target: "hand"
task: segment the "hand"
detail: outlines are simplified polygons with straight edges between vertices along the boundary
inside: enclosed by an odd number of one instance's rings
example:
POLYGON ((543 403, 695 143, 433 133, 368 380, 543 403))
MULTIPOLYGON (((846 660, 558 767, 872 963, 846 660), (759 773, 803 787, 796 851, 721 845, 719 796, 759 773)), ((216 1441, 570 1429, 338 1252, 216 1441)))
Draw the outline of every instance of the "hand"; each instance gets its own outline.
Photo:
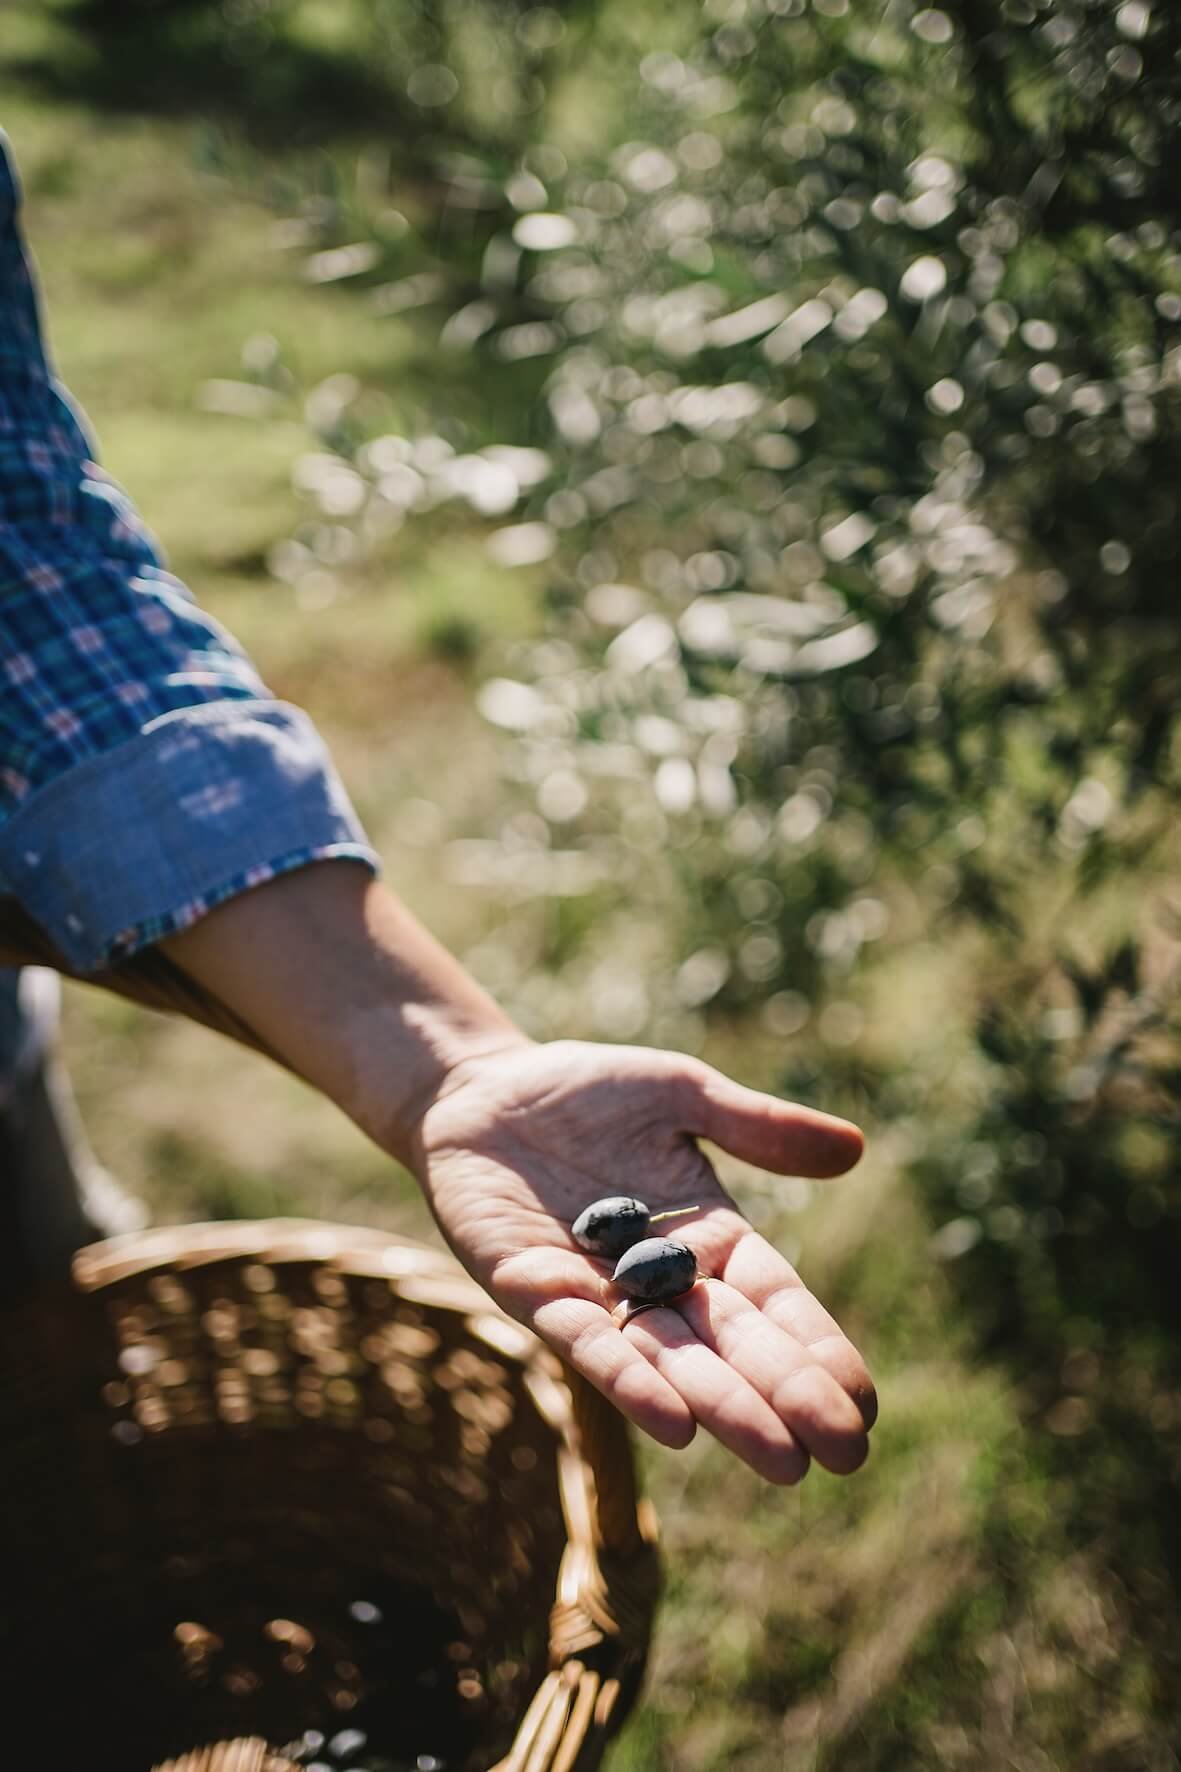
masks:
POLYGON ((459 1258, 502 1307, 528 1326, 642 1429, 667 1446, 684 1447, 700 1424, 762 1476, 778 1484, 799 1482, 813 1457, 832 1472, 849 1473, 863 1463, 876 1410, 873 1386, 860 1356, 788 1263, 745 1221, 696 1143, 699 1136, 766 1170, 819 1177, 839 1174, 858 1161, 863 1137, 850 1123, 743 1088, 696 1060, 671 1053, 570 1042, 536 1046, 521 1042, 456 1065, 419 1124, 411 1159, 441 1228, 459 1258), (703 1279, 689 1294, 618 1327, 603 1293, 612 1265, 586 1255, 573 1242, 569 1224, 596 1197, 633 1192, 655 1210, 694 1204, 702 1209, 669 1225, 670 1234, 693 1247, 703 1279))
POLYGON ((695 1142, 701 1137, 766 1170, 816 1176, 839 1175, 861 1155, 862 1135, 847 1122, 744 1089, 692 1058, 642 1049, 567 1043, 533 1046, 390 893, 353 864, 312 865, 233 898, 164 944, 168 957, 272 1053, 338 1103, 379 1145, 415 1170, 452 1249, 501 1306, 529 1326, 641 1428, 668 1445, 684 1446, 699 1422, 767 1479, 798 1482, 813 1457, 833 1471, 851 1472, 863 1461, 875 1409, 873 1388, 859 1356, 792 1269, 743 1219, 695 1142), (646 1311, 622 1329, 612 1321, 603 1292, 611 1268, 579 1251, 569 1232, 574 1217, 597 1197, 632 1191, 656 1210, 694 1204, 700 1212, 673 1222, 676 1236, 693 1247, 704 1279, 674 1305, 646 1311))

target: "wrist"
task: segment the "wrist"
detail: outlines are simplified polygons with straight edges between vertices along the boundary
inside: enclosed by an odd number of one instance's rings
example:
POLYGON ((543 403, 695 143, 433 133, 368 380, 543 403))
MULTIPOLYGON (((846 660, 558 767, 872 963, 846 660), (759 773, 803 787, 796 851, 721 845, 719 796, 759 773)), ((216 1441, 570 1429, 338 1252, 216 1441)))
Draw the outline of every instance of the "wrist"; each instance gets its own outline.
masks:
POLYGON ((457 1016, 451 1004, 431 1001, 399 1005, 389 1013, 393 1019, 383 1027, 383 1017, 353 1030, 358 1057, 352 1099, 338 1103, 374 1142, 423 1182, 427 1165, 420 1135, 424 1120, 434 1104, 455 1089, 473 1081, 486 1062, 509 1052, 528 1049, 535 1043, 499 1011, 486 1019, 457 1016), (404 1058, 395 1081, 381 1056, 396 1042, 404 1058))
POLYGON ((179 965, 237 1014, 285 1064, 327 1095, 385 1151, 420 1174, 417 1135, 422 1116, 443 1091, 481 1056, 530 1043, 506 1014, 391 894, 353 863, 322 862, 242 893, 164 945, 179 965))

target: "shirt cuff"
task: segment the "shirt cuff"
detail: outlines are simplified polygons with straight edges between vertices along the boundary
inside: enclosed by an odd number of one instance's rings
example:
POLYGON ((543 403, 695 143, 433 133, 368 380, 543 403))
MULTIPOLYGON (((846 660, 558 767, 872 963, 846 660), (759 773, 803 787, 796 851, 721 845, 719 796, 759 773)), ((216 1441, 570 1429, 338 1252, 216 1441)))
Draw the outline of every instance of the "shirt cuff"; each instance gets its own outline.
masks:
POLYGON ((313 723, 301 710, 283 702, 233 700, 176 710, 152 722, 138 737, 78 764, 40 789, 0 829, 0 877, 78 972, 93 971, 189 925, 231 896, 316 859, 357 859, 377 872, 380 867, 313 723))

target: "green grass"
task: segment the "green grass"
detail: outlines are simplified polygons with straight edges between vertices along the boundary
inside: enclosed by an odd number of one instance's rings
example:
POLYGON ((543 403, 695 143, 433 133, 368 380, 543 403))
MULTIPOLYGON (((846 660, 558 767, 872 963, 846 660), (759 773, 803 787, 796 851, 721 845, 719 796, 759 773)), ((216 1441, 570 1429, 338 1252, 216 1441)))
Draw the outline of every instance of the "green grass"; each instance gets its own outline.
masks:
MULTIPOLYGON (((450 816, 460 822, 490 785, 487 738, 470 705, 470 661, 450 644, 457 629, 478 649, 533 623, 534 598, 524 576, 495 568, 458 521, 430 540, 396 541, 353 576, 340 602, 309 609, 264 570, 267 551, 310 517, 290 477, 295 460, 318 442, 303 415, 303 397, 326 373, 350 372, 377 391, 376 429, 413 421, 413 399, 393 396, 416 342, 396 320, 380 319, 352 298, 302 282, 291 256, 269 244, 276 215, 201 169, 201 130, 33 103, 9 92, 5 115, 26 191, 26 227, 42 279, 51 345, 59 371, 98 432, 104 465, 129 487, 179 575, 249 649, 275 692, 310 708, 334 750, 399 889, 424 909, 439 893, 418 852, 389 835, 407 797, 450 799, 450 816), (292 382, 271 417, 241 419, 200 409, 206 380, 242 377, 242 345, 261 332, 275 337, 292 382)), ((137 1014, 118 1001, 71 990, 66 1017, 71 1064, 90 1131, 101 1154, 168 1219, 288 1210, 426 1227, 426 1213, 385 1161, 327 1104, 270 1066, 242 1063, 228 1047, 197 1030, 137 1014)), ((460 945, 481 933, 486 911, 479 905, 445 907, 435 924, 460 945)))
MULTIPOLYGON (((768 1234, 800 1252, 801 1271, 865 1346, 881 1383, 882 1413, 869 1466, 849 1482, 814 1474, 798 1492, 769 1491, 710 1443, 676 1456, 645 1447, 643 1463, 662 1518, 670 1581, 647 1698, 614 1754, 614 1772, 912 1772, 1107 1771, 1175 1766, 1172 1747, 1144 1722, 1152 1682, 1101 1551, 1064 1542, 1055 1485, 1023 1429, 1024 1402, 1001 1373, 973 1357, 945 1271, 932 1261, 897 1129, 878 1124, 864 1169, 792 1212, 790 1191, 738 1173, 734 1184, 768 1234)), ((422 324, 380 318, 357 296, 301 281, 297 256, 274 245, 274 211, 213 170, 204 128, 36 103, 6 82, 6 122, 26 177, 29 216, 60 370, 97 425, 108 467, 128 484, 180 573, 252 651, 275 690, 308 706, 327 736, 397 887, 456 950, 486 952, 491 936, 527 947, 535 911, 450 882, 441 868, 439 838, 485 825, 497 791, 495 753, 472 707, 472 681, 503 643, 536 625, 536 579, 490 566, 477 533, 458 519, 394 537, 322 607, 309 607, 264 571, 268 550, 309 519, 290 478, 293 461, 314 443, 301 402, 323 375, 348 371, 369 388, 372 429, 414 424, 424 363, 422 324), (241 376, 244 343, 269 333, 292 379, 266 418, 225 417, 200 408, 202 383, 241 376)), ((194 1027, 139 1014, 121 1002, 73 987, 67 995, 67 1052, 96 1150, 165 1220, 294 1212, 432 1234, 416 1191, 334 1109, 294 1080, 194 1027)), ((879 969, 863 1052, 962 1063, 974 986, 971 944, 951 955, 914 944, 893 970, 879 969)), ((783 1057, 766 1035, 718 1029, 707 1053, 753 1083, 772 1081, 783 1057)), ((17 7, 3 53, 26 53, 50 28, 34 9, 17 7)), ((576 923, 586 907, 577 900, 559 914, 576 923)))

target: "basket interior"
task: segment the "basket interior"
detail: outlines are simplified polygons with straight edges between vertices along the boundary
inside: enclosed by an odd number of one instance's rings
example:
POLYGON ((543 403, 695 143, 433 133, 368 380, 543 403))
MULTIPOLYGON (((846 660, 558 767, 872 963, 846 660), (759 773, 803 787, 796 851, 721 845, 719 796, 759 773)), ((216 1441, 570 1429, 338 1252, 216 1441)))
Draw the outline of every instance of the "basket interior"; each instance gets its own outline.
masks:
POLYGON ((242 1253, 187 1264, 127 1264, 88 1294, 76 1291, 7 1312, 0 1398, 6 1457, 0 1463, 0 1553, 5 1567, 0 1623, 0 1688, 11 1719, 38 1693, 55 1694, 46 1746, 53 1763, 140 1770, 213 1740, 259 1735, 297 1760, 351 1768, 428 1766, 473 1772, 503 1754, 547 1664, 549 1614, 566 1539, 559 1479, 561 1439, 539 1402, 538 1356, 517 1326, 455 1303, 437 1277, 385 1273, 379 1249, 348 1265, 297 1249, 266 1259, 242 1253))

